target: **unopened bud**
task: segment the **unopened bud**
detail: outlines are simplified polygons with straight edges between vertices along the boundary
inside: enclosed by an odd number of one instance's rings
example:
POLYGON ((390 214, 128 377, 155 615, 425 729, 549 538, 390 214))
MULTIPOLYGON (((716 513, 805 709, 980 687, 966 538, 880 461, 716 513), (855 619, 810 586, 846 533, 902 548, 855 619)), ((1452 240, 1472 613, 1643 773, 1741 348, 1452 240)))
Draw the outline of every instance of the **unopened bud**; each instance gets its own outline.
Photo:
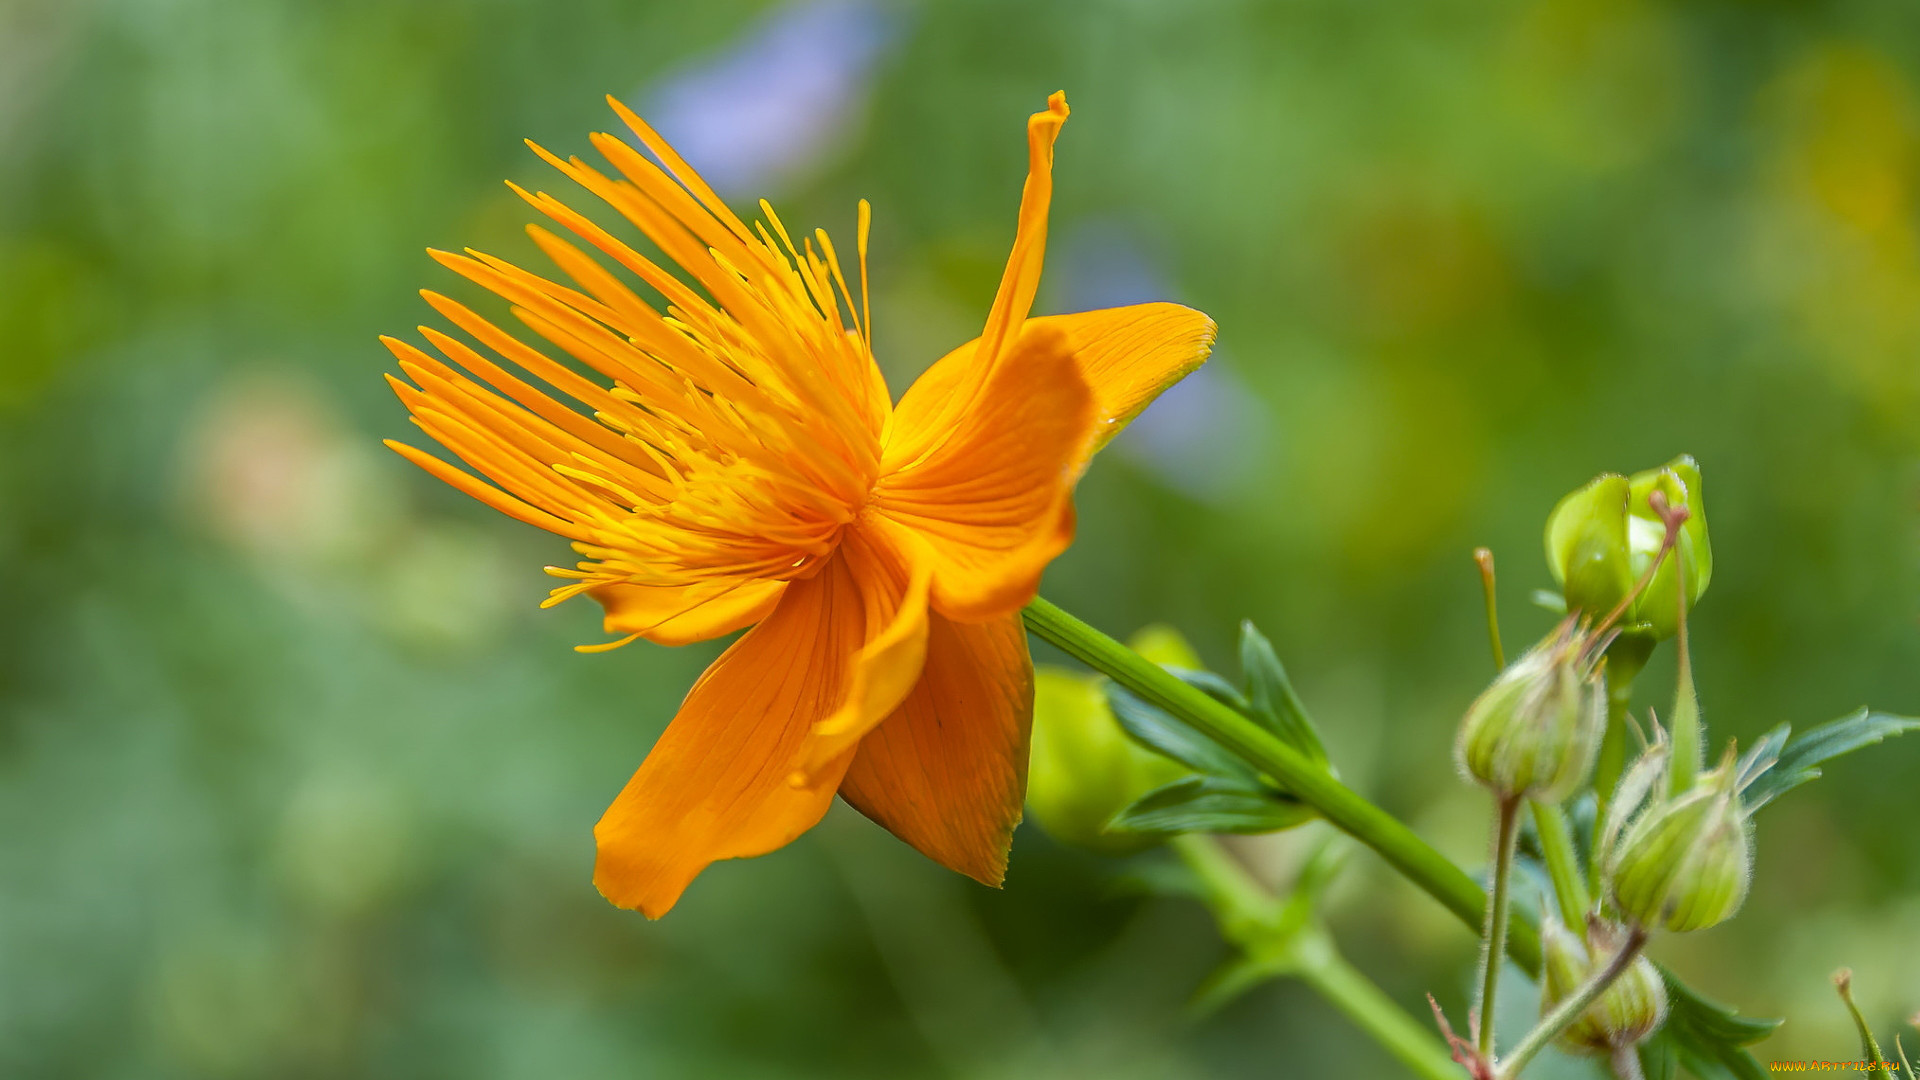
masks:
POLYGON ((1606 717, 1605 682, 1595 658, 1592 638, 1567 620, 1549 637, 1506 668, 1468 708, 1456 741, 1456 760, 1467 775, 1504 798, 1523 797, 1559 802, 1587 780, 1606 717))
MULTIPOLYGON (((1145 750, 1126 736, 1111 711, 1100 678, 1042 666, 1035 671, 1035 693, 1027 803, 1037 825, 1056 841, 1106 854, 1126 854, 1152 846, 1157 838, 1107 833, 1103 828, 1118 813, 1146 793, 1187 774, 1177 762, 1145 750)), ((1145 657, 1163 665, 1193 668, 1202 666, 1185 642, 1170 628, 1148 627, 1130 643, 1145 657)))
POLYGON ((1699 469, 1691 457, 1683 455, 1662 467, 1625 477, 1606 473, 1561 499, 1549 516, 1545 538, 1549 567, 1561 587, 1568 610, 1599 620, 1631 597, 1635 586, 1653 565, 1665 540, 1666 526, 1651 497, 1658 490, 1670 508, 1688 512, 1673 549, 1624 612, 1621 627, 1630 635, 1647 635, 1657 640, 1673 637, 1677 626, 1679 577, 1685 575, 1689 608, 1705 590, 1711 578, 1712 564, 1699 469))
POLYGON ((1682 932, 1710 927, 1732 916, 1741 906, 1748 890, 1751 855, 1746 816, 1738 791, 1735 763, 1730 754, 1717 769, 1700 775, 1694 786, 1677 797, 1664 797, 1656 791, 1651 802, 1631 821, 1610 853, 1608 872, 1609 887, 1615 909, 1639 925, 1682 932))
MULTIPOLYGON (((1561 1035, 1560 1044, 1571 1052, 1588 1055, 1602 1055, 1640 1043, 1655 1031, 1664 1020, 1669 1005, 1663 979, 1646 957, 1640 955, 1561 1035)), ((1542 926, 1542 1012, 1546 1014, 1588 982, 1624 945, 1627 937, 1618 927, 1595 920, 1590 921, 1584 940, 1551 918, 1542 926)))
POLYGON ((1712 561, 1701 477, 1695 460, 1683 454, 1661 468, 1638 473, 1629 478, 1630 492, 1628 507, 1629 552, 1635 581, 1649 570, 1664 539, 1665 525, 1650 498, 1655 491, 1663 493, 1667 506, 1688 511, 1672 553, 1660 565, 1628 613, 1630 621, 1648 626, 1654 637, 1664 640, 1677 633, 1679 577, 1684 574, 1687 592, 1686 604, 1690 610, 1711 581, 1712 561))

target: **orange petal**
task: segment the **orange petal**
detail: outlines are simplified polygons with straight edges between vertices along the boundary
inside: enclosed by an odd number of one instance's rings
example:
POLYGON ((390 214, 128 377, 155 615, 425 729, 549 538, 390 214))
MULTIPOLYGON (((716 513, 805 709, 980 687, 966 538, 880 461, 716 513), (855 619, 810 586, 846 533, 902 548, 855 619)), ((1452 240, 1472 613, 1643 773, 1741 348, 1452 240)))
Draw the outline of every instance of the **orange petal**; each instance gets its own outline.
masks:
POLYGON ((922 548, 906 567, 898 554, 856 531, 849 531, 842 548, 867 600, 869 627, 882 627, 856 655, 845 700, 833 714, 816 724, 802 748, 793 783, 818 787, 828 776, 837 783, 845 754, 899 705, 919 680, 927 645, 931 565, 922 548), (885 606, 892 606, 892 618, 885 618, 885 606))
MULTIPOLYGON (((1100 429, 1088 452, 1099 450, 1161 393, 1206 361, 1216 334, 1213 320, 1201 312, 1176 304, 1159 302, 1028 319, 1022 334, 1055 330, 1065 335, 1095 399, 1100 429)), ((935 403, 958 387, 977 358, 978 338, 953 350, 923 373, 906 392, 900 404, 898 424, 916 423, 935 412, 935 403)))
POLYGON ((831 801, 833 782, 816 789, 797 788, 786 782, 795 756, 813 723, 835 711, 845 698, 852 659, 865 642, 865 601, 845 559, 831 558, 816 576, 790 583, 771 614, 737 641, 699 678, 667 730, 596 826, 595 886, 613 903, 658 917, 670 909, 693 878, 714 860, 763 854, 785 845, 819 821, 831 801))
POLYGON ((1029 170, 1022 194, 1015 240, 981 337, 976 341, 978 362, 965 368, 962 379, 957 380, 952 391, 933 402, 929 421, 896 432, 885 453, 888 465, 897 466, 917 460, 936 448, 985 387, 999 363, 1010 353, 1030 311, 1041 277, 1051 200, 1054 143, 1069 114, 1063 92, 1049 96, 1047 110, 1030 115, 1028 122, 1029 170))
POLYGON ((936 614, 930 617, 924 673, 911 694, 859 747, 841 785, 841 795, 856 808, 934 860, 991 886, 1002 883, 1013 829, 1022 816, 1033 699, 1033 678, 1025 634, 1018 613, 979 624, 957 624, 936 614))
POLYGON ((752 581, 740 583, 669 587, 614 584, 587 590, 605 609, 604 629, 610 634, 625 635, 636 634, 661 645, 681 645, 707 640, 756 623, 772 611, 788 583, 777 581, 752 581))
POLYGON ((1032 598, 1045 565, 1072 541, 1073 523, 1070 494, 1095 426, 1095 403, 1063 334, 1045 330, 1024 335, 933 453, 882 476, 869 503, 872 525, 904 549, 913 541, 894 534, 909 530, 925 542, 932 573, 931 594, 934 610, 960 621, 980 621, 1013 612, 1032 598))

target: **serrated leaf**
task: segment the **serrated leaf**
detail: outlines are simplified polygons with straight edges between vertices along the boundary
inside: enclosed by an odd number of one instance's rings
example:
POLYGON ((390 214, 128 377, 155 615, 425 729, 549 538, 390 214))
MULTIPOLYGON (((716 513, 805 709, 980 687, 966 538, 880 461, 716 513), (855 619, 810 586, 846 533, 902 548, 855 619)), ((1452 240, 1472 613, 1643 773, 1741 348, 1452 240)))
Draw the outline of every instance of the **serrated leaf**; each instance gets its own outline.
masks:
POLYGON ((1810 729, 1786 741, 1773 765, 1753 779, 1743 794, 1749 813, 1791 790, 1821 776, 1821 763, 1893 736, 1920 729, 1920 719, 1873 712, 1863 708, 1847 716, 1810 729))
POLYGON ((1783 1020, 1745 1017, 1694 992, 1663 967, 1657 965, 1665 983, 1670 1003, 1669 1016, 1656 1038, 1671 1047, 1679 1063, 1700 1080, 1771 1080, 1768 1071, 1745 1047, 1771 1034, 1783 1020))
POLYGON ((1677 1072, 1677 1054, 1670 1039, 1662 1032, 1642 1043, 1637 1049, 1644 1080, 1675 1080, 1677 1072))
POLYGON ((1235 779, 1249 785, 1257 782, 1256 772, 1235 755, 1174 716, 1152 705, 1115 683, 1107 683, 1105 689, 1110 706, 1123 730, 1140 745, 1202 773, 1235 779))
POLYGON ((1306 823, 1317 815, 1310 807, 1286 796, 1222 777, 1198 776, 1180 779, 1147 793, 1113 818, 1107 831, 1130 834, 1170 835, 1187 832, 1253 834, 1280 831, 1306 823))
POLYGON ((1699 1080, 1773 1080, 1771 1073, 1756 1059, 1744 1050, 1733 1049, 1722 1056, 1703 1057, 1682 1044, 1677 1049, 1678 1060, 1688 1073, 1699 1080))
POLYGON ((1328 764, 1328 758, 1316 728, 1293 687, 1283 665, 1269 642, 1250 621, 1243 621, 1241 628, 1240 659, 1248 687, 1249 716, 1316 763, 1324 766, 1328 764))

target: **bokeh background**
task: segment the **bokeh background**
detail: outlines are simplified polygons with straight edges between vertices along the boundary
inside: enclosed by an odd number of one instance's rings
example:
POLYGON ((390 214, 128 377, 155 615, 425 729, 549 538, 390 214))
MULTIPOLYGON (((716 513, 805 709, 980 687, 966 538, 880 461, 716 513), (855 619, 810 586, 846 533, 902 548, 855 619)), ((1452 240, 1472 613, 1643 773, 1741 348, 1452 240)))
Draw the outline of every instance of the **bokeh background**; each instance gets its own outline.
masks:
MULTIPOLYGON (((1447 0, 1389 8, 1331 0, 673 3, 597 0, 0 0, 0 1073, 10 1077, 1225 1077, 1392 1074, 1391 1063, 1300 986, 1277 983, 1198 1023, 1181 1008, 1222 950, 1204 911, 1127 891, 1126 868, 1021 829, 1004 892, 945 874, 843 807, 787 851, 710 870, 661 923, 610 908, 590 887, 591 826, 719 645, 575 655, 570 645, 603 639, 587 602, 537 611, 562 543, 467 502, 379 448, 407 429, 375 338, 431 316, 415 289, 450 284, 422 248, 471 246, 536 261, 505 179, 564 190, 519 140, 584 154, 610 91, 646 111, 740 205, 769 194, 788 220, 850 236, 858 196, 875 203, 874 317, 893 387, 979 327, 1010 237, 1024 162, 1022 121, 1055 88, 1069 90, 1044 311, 1176 298, 1219 319, 1218 356, 1101 457, 1080 489, 1080 540, 1047 576, 1046 594, 1115 634, 1169 620, 1226 672, 1242 616, 1275 639, 1347 776, 1468 865, 1482 859, 1485 804, 1447 760, 1454 719, 1488 675, 1471 546, 1500 554, 1509 640, 1544 631, 1539 525, 1557 496, 1602 469, 1643 469, 1690 450, 1704 465, 1718 568, 1695 624, 1704 708, 1720 737, 1827 720, 1862 704, 1920 714, 1920 10, 1887 0, 1447 0)), ((1766 812, 1753 899, 1738 922, 1654 950, 1699 986, 1751 1012, 1789 1017, 1761 1058, 1855 1056, 1827 974, 1846 963, 1884 1036, 1920 1004, 1920 743, 1860 754, 1766 812)), ((1464 1003, 1472 936, 1363 856, 1336 897, 1335 927, 1354 960, 1412 1008, 1426 989, 1464 1003)), ((1643 679, 1643 706, 1669 692, 1670 657, 1643 679)))

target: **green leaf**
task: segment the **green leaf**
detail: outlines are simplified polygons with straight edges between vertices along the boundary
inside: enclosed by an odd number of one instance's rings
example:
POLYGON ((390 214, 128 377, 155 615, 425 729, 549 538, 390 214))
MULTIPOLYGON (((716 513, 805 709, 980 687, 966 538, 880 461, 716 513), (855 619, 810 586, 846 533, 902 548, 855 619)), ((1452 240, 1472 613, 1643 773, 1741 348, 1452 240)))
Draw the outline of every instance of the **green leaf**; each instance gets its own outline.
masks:
POLYGON ((1250 620, 1241 624, 1240 659, 1248 687, 1249 716, 1316 763, 1324 766, 1328 764, 1328 758, 1316 728, 1291 684, 1287 674, 1270 643, 1255 627, 1250 620))
POLYGON ((1273 832, 1295 827, 1315 818, 1315 811, 1300 802, 1274 792, 1218 776, 1187 777, 1153 790, 1116 815, 1107 827, 1109 832, 1166 835, 1188 832, 1252 834, 1273 832))
MULTIPOLYGON (((1767 1070, 1745 1047, 1771 1034, 1783 1021, 1745 1017, 1692 991, 1667 969, 1659 967, 1669 996, 1670 1009, 1667 1021, 1650 1044, 1659 1044, 1654 1053, 1674 1053, 1679 1063, 1700 1080, 1772 1080, 1767 1070)), ((1645 1065, 1648 1054, 1643 1050, 1642 1060, 1645 1065)))
POLYGON ((1190 685, 1198 689, 1243 715, 1251 715, 1249 701, 1238 689, 1225 679, 1211 671, 1168 667, 1168 671, 1190 685))
MULTIPOLYGON (((1920 729, 1920 719, 1873 712, 1863 708, 1854 713, 1811 729, 1786 741, 1771 766, 1766 768, 1763 757, 1750 762, 1758 774, 1749 782, 1743 795, 1749 813, 1787 792, 1821 776, 1821 763, 1893 736, 1920 729)), ((1763 746, 1774 743, 1776 735, 1785 734, 1784 726, 1763 739, 1763 746)), ((1749 763, 1743 761, 1743 773, 1749 763)))
POLYGON ((1115 717, 1125 732, 1142 746, 1202 773, 1235 779, 1249 786, 1257 782, 1256 772, 1238 757, 1181 720, 1141 699, 1116 683, 1109 682, 1104 689, 1115 717))
POLYGON ((1530 595, 1531 601, 1537 606, 1556 615, 1563 616, 1567 614, 1567 606, 1565 598, 1561 593, 1545 589, 1534 589, 1530 595))
POLYGON ((1637 1048, 1644 1080, 1675 1080, 1677 1073, 1677 1053, 1670 1039, 1664 1037, 1662 1032, 1644 1042, 1637 1048))

